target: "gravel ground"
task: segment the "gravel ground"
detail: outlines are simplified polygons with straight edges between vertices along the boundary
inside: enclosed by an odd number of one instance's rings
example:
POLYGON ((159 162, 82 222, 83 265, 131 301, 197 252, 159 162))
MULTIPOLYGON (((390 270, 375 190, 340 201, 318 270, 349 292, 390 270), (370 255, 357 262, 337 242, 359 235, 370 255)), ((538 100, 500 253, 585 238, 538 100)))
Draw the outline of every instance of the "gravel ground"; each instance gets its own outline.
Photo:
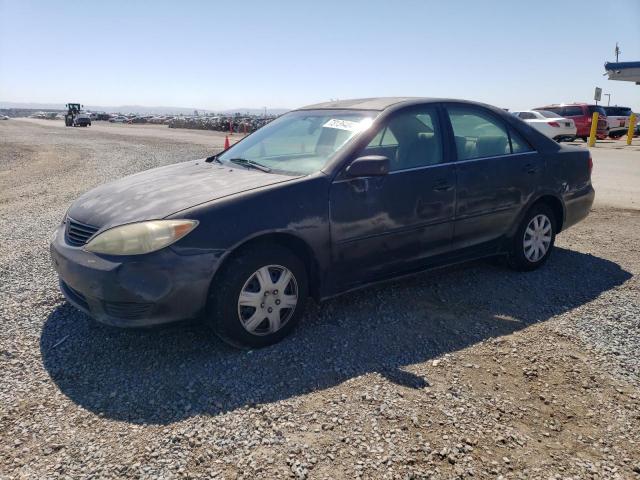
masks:
POLYGON ((555 253, 543 269, 523 275, 484 261, 434 271, 343 296, 320 305, 312 305, 296 333, 275 347, 247 352, 230 349, 194 323, 147 330, 119 330, 97 324, 65 303, 48 260, 47 238, 75 196, 100 183, 155 166, 201 157, 220 145, 223 138, 210 132, 186 138, 166 128, 109 127, 70 130, 47 123, 8 121, 0 125, 0 321, 0 478, 468 478, 640 478, 640 393, 639 332, 640 212, 598 205, 585 222, 559 236, 555 253))

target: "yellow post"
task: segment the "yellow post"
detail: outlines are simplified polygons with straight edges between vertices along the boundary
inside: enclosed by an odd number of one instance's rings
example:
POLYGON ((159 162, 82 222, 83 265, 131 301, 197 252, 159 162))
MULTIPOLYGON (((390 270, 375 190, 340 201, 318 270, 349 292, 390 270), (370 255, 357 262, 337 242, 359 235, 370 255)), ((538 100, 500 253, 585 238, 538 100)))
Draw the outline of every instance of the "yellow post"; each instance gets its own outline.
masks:
POLYGON ((589 147, 593 147, 595 144, 596 140, 596 136, 598 119, 598 112, 594 112, 592 118, 591 128, 590 132, 589 141, 589 147))
POLYGON ((629 128, 627 134, 627 139, 626 143, 627 145, 631 145, 633 136, 634 135, 636 119, 636 114, 632 113, 629 120, 630 124, 629 123, 629 128))

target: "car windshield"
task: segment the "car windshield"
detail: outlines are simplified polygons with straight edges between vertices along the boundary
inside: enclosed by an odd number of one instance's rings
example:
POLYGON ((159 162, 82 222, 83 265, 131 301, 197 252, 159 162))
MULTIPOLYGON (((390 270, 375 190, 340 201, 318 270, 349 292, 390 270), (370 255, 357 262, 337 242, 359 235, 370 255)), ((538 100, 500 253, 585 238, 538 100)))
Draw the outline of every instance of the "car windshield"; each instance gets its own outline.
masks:
POLYGON ((545 110, 537 110, 537 112, 547 118, 559 118, 560 116, 559 114, 551 111, 545 110))
POLYGON ((277 172, 306 175, 321 170, 335 154, 357 135, 369 127, 379 112, 362 110, 301 110, 286 114, 268 124, 217 157, 220 161, 244 165, 249 169, 253 163, 277 172))

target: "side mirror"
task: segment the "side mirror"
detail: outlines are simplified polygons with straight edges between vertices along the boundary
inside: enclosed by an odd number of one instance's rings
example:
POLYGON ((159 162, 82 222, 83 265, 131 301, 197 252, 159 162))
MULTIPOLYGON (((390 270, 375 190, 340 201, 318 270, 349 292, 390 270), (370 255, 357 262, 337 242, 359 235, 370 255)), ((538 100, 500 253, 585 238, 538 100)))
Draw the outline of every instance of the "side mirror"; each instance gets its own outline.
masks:
POLYGON ((368 155, 357 158, 347 167, 346 172, 350 177, 356 177, 379 176, 385 175, 389 173, 389 160, 387 156, 373 155, 368 155))

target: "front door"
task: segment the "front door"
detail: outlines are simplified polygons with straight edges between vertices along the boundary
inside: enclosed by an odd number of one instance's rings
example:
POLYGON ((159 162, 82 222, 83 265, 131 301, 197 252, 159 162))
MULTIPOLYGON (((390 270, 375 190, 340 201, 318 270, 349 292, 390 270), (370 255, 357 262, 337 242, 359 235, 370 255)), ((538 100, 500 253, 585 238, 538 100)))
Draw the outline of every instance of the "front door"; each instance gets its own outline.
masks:
POLYGON ((410 108, 397 112, 382 126, 368 146, 352 158, 367 155, 384 155, 390 159, 390 173, 380 177, 351 178, 339 174, 331 187, 330 196, 330 213, 332 244, 332 278, 335 288, 341 289, 410 270, 428 261, 429 257, 446 252, 450 249, 453 230, 452 224, 454 212, 456 176, 455 165, 451 163, 443 142, 439 107, 434 105, 410 108))

